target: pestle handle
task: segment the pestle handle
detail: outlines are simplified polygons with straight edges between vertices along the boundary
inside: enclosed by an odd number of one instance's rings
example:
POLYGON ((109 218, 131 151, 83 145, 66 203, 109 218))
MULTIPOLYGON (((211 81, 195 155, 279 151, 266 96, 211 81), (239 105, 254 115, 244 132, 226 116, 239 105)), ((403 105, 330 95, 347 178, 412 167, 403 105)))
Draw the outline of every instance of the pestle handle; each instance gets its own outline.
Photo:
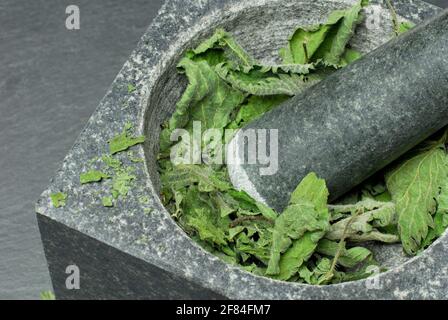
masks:
POLYGON ((238 155, 242 164, 229 165, 229 173, 235 186, 278 210, 283 209, 287 204, 291 193, 308 173, 315 172, 327 182, 331 199, 336 199, 448 124, 448 9, 441 14, 368 54, 359 60, 332 75, 303 93, 294 97, 239 132, 231 143, 239 150, 238 155), (244 164, 243 159, 247 159, 247 151, 241 138, 245 129, 278 129, 278 171, 271 175, 260 175, 260 169, 267 166, 259 164, 244 164))

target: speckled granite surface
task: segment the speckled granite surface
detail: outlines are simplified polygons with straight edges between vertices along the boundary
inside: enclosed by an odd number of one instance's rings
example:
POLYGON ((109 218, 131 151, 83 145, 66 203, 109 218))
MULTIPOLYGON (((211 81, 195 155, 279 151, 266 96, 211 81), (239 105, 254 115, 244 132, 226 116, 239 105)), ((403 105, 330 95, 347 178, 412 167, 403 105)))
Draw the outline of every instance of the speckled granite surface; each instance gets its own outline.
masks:
MULTIPOLYGON (((169 0, 165 5, 116 79, 74 146, 67 156, 48 189, 44 192, 36 207, 43 242, 56 295, 61 298, 202 298, 205 291, 211 298, 264 299, 330 299, 445 298, 448 285, 448 271, 445 252, 448 239, 442 238, 423 254, 388 272, 367 280, 325 287, 319 287, 280 282, 258 277, 226 264, 203 250, 190 240, 175 223, 161 204, 157 194, 157 177, 154 166, 159 124, 174 108, 170 101, 175 101, 182 91, 182 82, 174 76, 174 65, 183 50, 212 32, 214 27, 223 25, 237 37, 252 52, 261 47, 260 56, 272 57, 282 43, 270 43, 260 47, 263 33, 276 26, 284 40, 294 25, 314 23, 323 19, 333 9, 350 5, 355 1, 274 1, 262 0, 240 1, 201 1, 169 0), (105 183, 81 186, 78 175, 95 164, 94 159, 107 151, 107 141, 121 131, 127 122, 135 123, 137 133, 147 134, 148 140, 145 145, 133 148, 135 155, 146 159, 146 163, 132 163, 126 153, 120 155, 124 163, 135 167, 138 178, 128 197, 118 202, 116 208, 103 208, 99 197, 110 187, 105 183), (81 266, 81 289, 74 291, 65 290, 65 266, 72 263, 81 266), (49 200, 50 193, 64 191, 68 196, 66 207, 54 208, 49 200), (138 90, 129 94, 127 87, 131 82, 138 90), (288 14, 287 19, 275 19, 279 13, 288 14)), ((420 1, 396 1, 399 14, 417 23, 433 15, 439 10, 420 1)), ((353 45, 368 51, 381 44, 391 31, 390 25, 385 21, 383 32, 370 35, 361 31, 353 45)), ((387 11, 382 10, 382 16, 388 17, 387 11)))

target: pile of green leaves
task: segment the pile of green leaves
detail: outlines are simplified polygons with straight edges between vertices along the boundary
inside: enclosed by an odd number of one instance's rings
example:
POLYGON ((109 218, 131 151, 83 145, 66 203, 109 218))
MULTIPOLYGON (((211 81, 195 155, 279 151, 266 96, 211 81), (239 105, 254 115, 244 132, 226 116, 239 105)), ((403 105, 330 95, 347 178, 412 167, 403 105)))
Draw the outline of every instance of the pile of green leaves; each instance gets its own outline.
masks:
POLYGON ((180 72, 187 76, 189 83, 172 116, 161 130, 159 164, 162 188, 161 193, 164 204, 183 229, 205 249, 226 261, 253 273, 281 280, 312 284, 329 284, 365 278, 372 274, 372 266, 377 266, 371 251, 364 245, 373 241, 387 244, 401 242, 406 253, 413 255, 424 249, 443 233, 448 224, 447 157, 443 138, 428 142, 408 154, 383 173, 372 179, 337 204, 328 205, 328 192, 325 181, 310 173, 295 190, 286 209, 280 213, 256 201, 243 191, 235 190, 229 180, 226 167, 222 165, 174 165, 170 160, 170 154, 176 146, 170 139, 175 129, 182 128, 192 133, 194 121, 201 121, 203 131, 210 128, 221 129, 223 142, 228 142, 223 130, 241 128, 286 100, 360 57, 360 53, 350 48, 348 44, 362 18, 362 9, 368 1, 359 1, 353 7, 333 12, 326 23, 296 30, 280 53, 282 65, 263 65, 250 56, 228 33, 220 29, 209 39, 185 54, 178 66, 180 72))

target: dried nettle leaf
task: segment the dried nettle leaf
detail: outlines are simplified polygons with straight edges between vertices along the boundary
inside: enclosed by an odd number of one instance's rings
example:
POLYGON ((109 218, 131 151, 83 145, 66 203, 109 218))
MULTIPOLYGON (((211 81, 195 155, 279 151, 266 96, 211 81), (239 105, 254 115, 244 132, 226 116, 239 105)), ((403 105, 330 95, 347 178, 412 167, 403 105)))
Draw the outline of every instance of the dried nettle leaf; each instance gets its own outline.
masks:
POLYGON ((428 234, 421 246, 422 250, 427 247, 436 239, 443 235, 446 230, 448 226, 448 181, 445 181, 441 189, 441 192, 437 199, 437 210, 434 216, 434 227, 429 229, 428 234))
POLYGON ((395 203, 398 217, 398 229, 404 250, 409 254, 413 254, 417 253, 428 234, 429 228, 435 228, 433 216, 436 210, 436 200, 440 193, 440 189, 445 183, 448 173, 447 159, 444 145, 439 145, 432 148, 407 159, 386 175, 387 186, 395 203))
POLYGON ((202 165, 179 165, 175 167, 175 169, 164 173, 161 177, 162 184, 167 187, 171 188, 175 190, 195 184, 197 184, 200 192, 227 191, 233 188, 226 175, 223 171, 219 171, 213 170, 210 166, 202 165))
POLYGON ((327 64, 338 67, 343 66, 361 56, 353 50, 346 54, 347 46, 349 41, 353 35, 356 27, 362 20, 361 9, 368 5, 368 1, 361 0, 352 7, 345 10, 337 10, 331 13, 326 23, 306 28, 298 28, 293 34, 289 40, 288 45, 279 52, 285 64, 299 64, 316 63, 322 60, 327 64))
POLYGON ((241 106, 235 118, 228 126, 229 129, 236 129, 240 128, 253 121, 259 118, 264 114, 277 106, 288 99, 290 98, 284 95, 264 96, 263 97, 254 95, 249 97, 245 103, 241 106))
MULTIPOLYGON (((206 57, 208 62, 210 62, 210 52, 216 56, 219 56, 221 61, 231 62, 236 67, 243 67, 252 68, 253 65, 256 64, 256 60, 247 53, 235 40, 232 36, 223 29, 219 27, 215 32, 213 36, 202 43, 196 48, 187 53, 187 56, 194 59, 200 59, 206 57)), ((217 59, 213 59, 214 62, 218 61, 217 59)), ((215 63, 210 64, 215 66, 215 63)))
POLYGON ((193 229, 199 236, 201 240, 220 246, 227 244, 227 237, 226 233, 229 227, 230 221, 229 217, 222 217, 213 202, 209 194, 200 192, 196 186, 190 186, 182 203, 183 211, 189 214, 184 216, 184 225, 193 229))
POLYGON ((197 62, 188 58, 183 58, 179 65, 185 72, 190 83, 176 106, 176 110, 161 133, 160 142, 160 147, 162 152, 172 145, 171 136, 174 130, 185 128, 192 132, 194 121, 200 121, 202 130, 211 128, 216 129, 224 129, 231 120, 230 116, 235 108, 237 108, 243 101, 245 97, 243 93, 238 90, 231 87, 217 75, 211 66, 205 61, 201 61, 197 62))
POLYGON ((202 130, 211 128, 216 129, 223 129, 230 121, 230 116, 233 110, 243 102, 245 95, 238 90, 233 88, 219 77, 214 70, 215 65, 224 61, 234 67, 243 67, 251 68, 255 62, 236 42, 231 36, 222 29, 218 29, 214 35, 196 48, 188 52, 178 65, 179 71, 185 73, 188 79, 189 83, 183 95, 177 104, 175 111, 161 132, 160 143, 160 148, 163 153, 174 143, 169 139, 174 130, 185 128, 191 130, 193 121, 201 121, 202 130))
MULTIPOLYGON (((367 259, 372 256, 372 252, 364 247, 353 247, 346 250, 345 245, 339 257, 338 262, 340 265, 348 268, 352 268, 363 262, 367 259)), ((339 243, 326 239, 322 239, 319 243, 316 249, 317 253, 331 257, 335 257, 338 251, 339 243)))
POLYGON ((318 178, 316 174, 312 173, 305 177, 291 196, 290 204, 276 220, 273 235, 270 259, 268 265, 267 274, 274 276, 279 279, 286 280, 290 278, 297 272, 304 261, 308 260, 314 251, 319 241, 325 234, 329 227, 329 213, 327 207, 328 191, 324 180, 318 178))
POLYGON ((348 205, 330 206, 332 216, 342 217, 344 218, 332 224, 328 233, 324 236, 330 240, 339 240, 343 238, 353 242, 377 241, 387 243, 394 243, 400 241, 397 235, 380 231, 380 227, 387 227, 396 224, 396 209, 394 204, 389 202, 380 202, 368 199, 353 205, 348 205))
POLYGON ((246 93, 258 96, 287 95, 292 96, 300 93, 323 79, 317 75, 318 74, 307 76, 308 72, 304 73, 296 73, 272 72, 272 68, 256 67, 246 72, 232 69, 226 63, 220 63, 215 68, 216 73, 223 79, 234 87, 246 93))

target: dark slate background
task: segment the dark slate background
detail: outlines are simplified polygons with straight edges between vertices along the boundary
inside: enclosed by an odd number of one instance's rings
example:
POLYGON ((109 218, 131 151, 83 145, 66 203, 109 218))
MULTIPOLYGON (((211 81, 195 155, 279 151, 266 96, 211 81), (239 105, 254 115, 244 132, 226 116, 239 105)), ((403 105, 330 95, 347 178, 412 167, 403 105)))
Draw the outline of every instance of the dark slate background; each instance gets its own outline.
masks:
MULTIPOLYGON (((60 162, 71 147, 79 133, 150 22, 164 0, 32 0, 0 0, 0 299, 38 299, 40 291, 51 290, 51 286, 34 213, 34 202, 45 188, 60 162), (65 27, 65 8, 71 4, 79 5, 81 13, 81 29, 76 31, 68 31, 65 27)), ((448 8, 448 0, 431 0, 430 2, 448 8)))
POLYGON ((4 0, 0 0, 0 299, 37 299, 41 290, 50 290, 51 286, 38 231, 34 210, 34 203, 47 184, 111 83, 162 4, 163 0, 4 0), (65 28, 65 7, 74 3, 80 7, 80 30, 70 31, 65 28))

